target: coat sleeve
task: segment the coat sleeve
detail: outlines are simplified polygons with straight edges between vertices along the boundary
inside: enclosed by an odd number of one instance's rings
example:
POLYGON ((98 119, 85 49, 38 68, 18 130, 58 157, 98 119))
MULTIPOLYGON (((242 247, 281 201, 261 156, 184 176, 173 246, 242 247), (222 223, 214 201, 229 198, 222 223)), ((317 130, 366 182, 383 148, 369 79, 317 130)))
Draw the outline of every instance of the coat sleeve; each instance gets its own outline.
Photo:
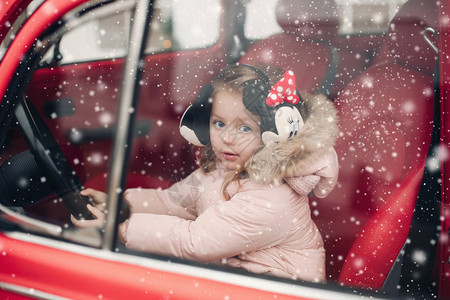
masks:
POLYGON ((303 195, 308 195, 317 185, 321 179, 321 177, 317 175, 305 175, 307 176, 296 177, 286 178, 285 180, 291 188, 293 188, 298 194, 303 195))
POLYGON ((145 189, 139 188, 129 189, 125 191, 124 196, 125 201, 130 205, 130 209, 131 215, 138 213, 143 213, 162 214, 180 217, 185 219, 194 220, 197 216, 196 208, 197 202, 201 194, 201 189, 200 185, 202 175, 198 169, 181 181, 172 185, 170 188, 164 190, 160 189, 145 189))
POLYGON ((255 191, 241 192, 236 194, 228 201, 217 204, 207 209, 194 221, 176 217, 142 213, 132 215, 127 225, 123 229, 122 235, 128 248, 159 254, 200 261, 215 261, 243 253, 276 245, 290 229, 290 219, 287 201, 268 199, 268 194, 274 196, 263 189, 255 191))

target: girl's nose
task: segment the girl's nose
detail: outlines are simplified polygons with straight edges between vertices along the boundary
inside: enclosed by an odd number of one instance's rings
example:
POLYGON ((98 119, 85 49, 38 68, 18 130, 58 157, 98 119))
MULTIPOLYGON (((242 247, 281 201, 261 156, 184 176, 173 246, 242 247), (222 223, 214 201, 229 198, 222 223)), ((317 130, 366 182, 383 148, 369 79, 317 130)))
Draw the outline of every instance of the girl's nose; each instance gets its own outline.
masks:
POLYGON ((224 131, 222 135, 222 139, 225 144, 233 144, 236 138, 237 133, 235 129, 233 128, 228 128, 228 129, 224 131))

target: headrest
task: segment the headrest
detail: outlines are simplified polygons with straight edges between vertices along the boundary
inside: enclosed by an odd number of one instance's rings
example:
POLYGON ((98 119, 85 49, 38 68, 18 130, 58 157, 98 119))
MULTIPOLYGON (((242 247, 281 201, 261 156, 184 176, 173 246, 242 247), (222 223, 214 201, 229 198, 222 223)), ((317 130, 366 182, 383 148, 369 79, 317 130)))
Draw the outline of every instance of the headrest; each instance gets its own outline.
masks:
POLYGON ((330 41, 337 36, 339 20, 338 19, 337 7, 334 0, 279 0, 279 1, 276 11, 277 23, 281 26, 285 33, 301 36, 302 38, 318 40, 326 42, 330 41))
POLYGON ((438 25, 437 23, 438 19, 436 5, 435 1, 421 0, 410 0, 402 6, 391 22, 386 43, 389 52, 398 62, 410 67, 412 67, 429 74, 433 74, 434 63, 436 54, 424 39, 421 32, 428 27, 432 27, 437 33, 438 25))

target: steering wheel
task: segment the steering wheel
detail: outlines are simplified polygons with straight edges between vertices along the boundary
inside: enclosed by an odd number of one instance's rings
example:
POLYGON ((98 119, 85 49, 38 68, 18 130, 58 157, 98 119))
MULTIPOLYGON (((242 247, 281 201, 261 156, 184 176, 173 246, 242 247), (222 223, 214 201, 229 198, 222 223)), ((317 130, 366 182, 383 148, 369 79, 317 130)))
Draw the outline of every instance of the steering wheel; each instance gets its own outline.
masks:
POLYGON ((84 196, 79 193, 81 189, 82 185, 79 179, 67 159, 40 115, 31 102, 24 96, 16 106, 15 111, 15 116, 26 141, 37 164, 42 170, 43 174, 48 177, 51 184, 57 195, 61 198, 63 203, 74 217, 78 219, 93 219, 95 218, 87 208, 86 204, 92 204, 89 197, 84 196))

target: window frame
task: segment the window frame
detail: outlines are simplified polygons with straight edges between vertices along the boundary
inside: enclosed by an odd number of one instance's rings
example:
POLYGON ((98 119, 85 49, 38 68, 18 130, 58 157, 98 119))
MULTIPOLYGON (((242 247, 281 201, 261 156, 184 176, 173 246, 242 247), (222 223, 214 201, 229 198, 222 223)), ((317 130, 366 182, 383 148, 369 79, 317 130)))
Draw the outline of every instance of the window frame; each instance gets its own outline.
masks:
POLYGON ((45 0, 27 0, 22 2, 14 8, 14 1, 12 1, 12 7, 4 17, 0 18, 2 23, 8 22, 7 23, 11 24, 9 27, 0 25, 0 62, 2 61, 10 44, 11 44, 17 34, 26 21, 27 17, 34 13, 38 8, 45 0))

